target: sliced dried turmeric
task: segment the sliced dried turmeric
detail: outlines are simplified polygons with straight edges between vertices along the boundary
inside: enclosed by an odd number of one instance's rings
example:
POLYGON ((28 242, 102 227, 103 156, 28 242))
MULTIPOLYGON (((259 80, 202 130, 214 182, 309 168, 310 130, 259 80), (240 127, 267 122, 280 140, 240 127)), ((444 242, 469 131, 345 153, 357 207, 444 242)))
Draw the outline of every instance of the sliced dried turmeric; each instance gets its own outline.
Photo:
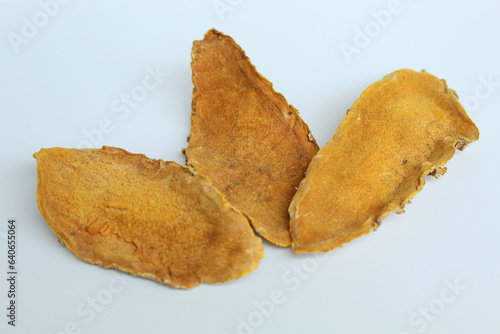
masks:
POLYGON ((328 251, 376 229, 384 217, 393 212, 401 213, 405 205, 424 185, 425 177, 430 174, 437 176, 445 172, 442 167, 454 154, 456 149, 463 150, 467 144, 479 139, 479 131, 459 102, 455 91, 448 88, 445 82, 424 71, 400 70, 388 75, 365 90, 351 108, 332 138, 314 157, 290 205, 290 225, 294 251, 299 253, 328 251))
POLYGON ((297 110, 287 102, 282 95, 274 91, 270 82, 258 73, 243 50, 232 38, 212 29, 207 32, 203 40, 194 42, 192 53, 192 76, 194 85, 191 122, 192 128, 188 140, 190 145, 184 151, 188 165, 193 166, 197 171, 211 179, 215 187, 225 195, 230 203, 249 217, 254 228, 261 236, 278 245, 290 247, 290 240, 288 207, 299 183, 302 179, 310 161, 319 148, 306 125, 300 117, 297 110))
POLYGON ((112 267, 131 274, 144 277, 178 288, 192 288, 203 282, 210 283, 226 282, 243 276, 256 268, 264 252, 260 239, 255 235, 246 218, 231 206, 206 178, 177 163, 151 159, 139 154, 133 154, 118 148, 104 147, 100 149, 68 149, 58 148, 44 149, 34 154, 38 162, 38 202, 41 213, 60 241, 82 260, 105 267, 112 267))

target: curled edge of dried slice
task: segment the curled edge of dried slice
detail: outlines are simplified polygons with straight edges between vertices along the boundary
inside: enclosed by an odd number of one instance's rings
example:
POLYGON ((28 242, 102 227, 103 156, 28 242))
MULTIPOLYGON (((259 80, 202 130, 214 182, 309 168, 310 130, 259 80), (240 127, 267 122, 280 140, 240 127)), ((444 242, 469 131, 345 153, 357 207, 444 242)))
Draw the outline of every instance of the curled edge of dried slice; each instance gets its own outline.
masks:
POLYGON ((314 157, 290 205, 292 245, 295 252, 300 253, 329 251, 376 229, 385 217, 394 212, 403 214, 405 205, 422 189, 428 175, 438 177, 446 171, 444 164, 453 157, 456 149, 462 150, 471 142, 478 140, 479 131, 459 102, 456 92, 448 87, 445 81, 437 78, 425 71, 420 72, 404 69, 394 72, 368 87, 355 102, 329 142, 314 157), (385 188, 376 182, 389 180, 397 175, 401 179, 385 188), (342 203, 328 201, 327 198, 336 198, 332 193, 338 191, 342 199, 342 203), (334 213, 325 213, 325 206, 331 212, 341 211, 348 214, 336 217, 334 213), (326 188, 317 183, 325 181, 325 177, 330 179, 326 188), (371 162, 380 163, 381 168, 372 168, 371 162), (373 202, 365 201, 366 197, 371 198, 373 202), (425 117, 429 117, 429 122, 425 124, 425 117), (372 128, 382 124, 381 128, 372 128), (407 89, 407 93, 400 90, 407 89))
POLYGON ((186 163, 210 179, 213 183, 226 197, 228 201, 247 216, 256 232, 265 239, 279 246, 291 247, 288 207, 297 187, 304 176, 308 165, 319 148, 307 125, 293 106, 288 104, 284 96, 273 89, 273 84, 259 73, 241 47, 229 36, 211 28, 205 35, 203 40, 195 41, 193 45, 191 66, 194 86, 192 103, 191 130, 188 139, 189 146, 182 151, 186 156, 186 163))
POLYGON ((202 283, 222 283, 242 277, 256 269, 264 254, 261 240, 254 233, 246 217, 230 205, 208 180, 187 167, 172 162, 150 159, 141 154, 134 154, 118 148, 105 146, 101 149, 69 149, 59 148, 43 149, 36 153, 38 182, 37 191, 40 212, 57 237, 78 257, 84 261, 107 268, 112 268, 177 288, 190 289, 202 283))

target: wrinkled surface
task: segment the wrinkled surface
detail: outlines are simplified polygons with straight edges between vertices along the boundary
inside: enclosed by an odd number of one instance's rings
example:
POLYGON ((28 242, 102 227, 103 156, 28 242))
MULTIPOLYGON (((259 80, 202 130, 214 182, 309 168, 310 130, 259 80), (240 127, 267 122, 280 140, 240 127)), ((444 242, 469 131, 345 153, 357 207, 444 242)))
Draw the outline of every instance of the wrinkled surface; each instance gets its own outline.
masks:
POLYGON ((176 163, 150 159, 142 155, 111 147, 100 149, 65 149, 61 148, 43 149, 34 155, 38 162, 38 202, 41 213, 58 238, 82 260, 105 267, 112 267, 135 275, 145 277, 174 287, 191 288, 203 282, 216 283, 237 279, 255 269, 263 255, 263 247, 244 216, 230 206, 204 176, 195 175, 187 168, 176 163))
POLYGON ((441 167, 453 156, 456 149, 462 150, 467 144, 480 138, 478 130, 459 103, 455 92, 447 88, 446 83, 424 71, 399 70, 368 87, 353 105, 332 138, 315 156, 290 205, 290 224, 294 250, 298 253, 328 251, 373 230, 379 225, 384 217, 393 212, 401 213, 406 203, 423 187, 425 178, 429 173, 438 176, 446 170, 441 167))
POLYGON ((302 120, 293 106, 289 105, 282 95, 274 91, 270 82, 258 73, 243 51, 232 38, 214 30, 210 30, 202 41, 195 41, 192 52, 192 67, 194 88, 192 106, 191 129, 188 148, 184 150, 188 164, 194 167, 197 171, 211 179, 215 187, 224 194, 230 203, 247 215, 256 231, 265 238, 274 243, 283 246, 289 246, 291 242, 289 227, 288 207, 299 183, 303 178, 309 162, 317 151, 318 147, 307 126, 302 120))

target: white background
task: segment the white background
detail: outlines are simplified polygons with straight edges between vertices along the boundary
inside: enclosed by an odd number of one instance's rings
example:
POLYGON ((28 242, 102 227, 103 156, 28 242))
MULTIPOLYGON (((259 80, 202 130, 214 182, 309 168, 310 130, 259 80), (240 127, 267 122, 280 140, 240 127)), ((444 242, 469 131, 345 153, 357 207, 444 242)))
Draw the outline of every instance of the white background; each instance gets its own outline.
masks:
POLYGON ((500 3, 496 1, 459 1, 401 0, 394 10, 389 1, 331 1, 329 5, 292 1, 73 1, 50 8, 51 16, 43 13, 41 2, 0 0, 0 110, 1 114, 0 227, 0 333, 385 333, 500 333, 500 305, 499 138, 500 67, 499 62, 500 3), (213 26, 231 36, 240 44, 260 72, 301 112, 321 147, 331 138, 349 107, 367 86, 398 68, 424 69, 446 80, 451 88, 456 90, 481 134, 480 139, 455 156, 448 164, 448 173, 438 180, 429 178, 424 190, 416 196, 403 215, 390 215, 378 230, 328 254, 319 261, 311 255, 300 255, 264 242, 266 254, 258 269, 246 277, 223 285, 203 285, 189 291, 178 290, 82 262, 61 244, 40 215, 36 203, 36 162, 31 155, 42 147, 78 147, 87 139, 84 133, 92 133, 95 143, 116 146, 154 158, 184 162, 181 152, 190 129, 191 83, 190 55, 192 43, 213 26), (17 327, 7 326, 7 260, 5 235, 9 217, 18 222, 18 272, 17 327), (127 114, 113 112, 112 104, 118 107, 122 95, 139 89, 149 68, 168 73, 154 89, 127 114), (346 56, 341 49, 349 43, 357 52, 346 56), (96 133, 102 121, 108 122, 107 133, 96 133), (280 303, 269 301, 272 294, 281 294, 280 303), (95 298, 97 305, 93 311, 89 303, 95 298), (37 23, 36 31, 26 27, 37 23), (388 6, 394 13, 386 16, 388 6), (454 292, 447 286, 458 285, 454 292))

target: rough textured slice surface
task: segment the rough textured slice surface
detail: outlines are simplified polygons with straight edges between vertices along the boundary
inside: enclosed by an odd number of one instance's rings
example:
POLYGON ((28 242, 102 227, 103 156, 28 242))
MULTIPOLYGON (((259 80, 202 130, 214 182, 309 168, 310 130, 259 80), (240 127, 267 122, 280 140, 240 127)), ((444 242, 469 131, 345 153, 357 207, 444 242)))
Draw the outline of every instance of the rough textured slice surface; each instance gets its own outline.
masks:
POLYGON ((226 282, 243 276, 256 268, 263 255, 261 240, 255 235, 246 217, 232 207, 206 178, 174 162, 149 159, 143 155, 130 153, 118 148, 104 147, 100 149, 68 149, 58 148, 44 149, 34 154, 38 162, 38 202, 41 213, 60 241, 82 260, 105 267, 112 267, 131 274, 148 278, 177 288, 192 288, 203 282, 210 283, 226 282))
POLYGON ((424 185, 425 177, 430 174, 438 176, 446 171, 442 166, 453 156, 456 149, 462 150, 469 143, 479 138, 479 131, 459 103, 456 93, 447 87, 446 83, 424 71, 400 70, 390 74, 367 88, 353 105, 332 138, 315 156, 290 205, 290 225, 294 250, 298 253, 328 251, 373 230, 379 225, 384 217, 393 212, 402 213, 405 205, 424 185))
POLYGON ((288 103, 282 95, 274 91, 271 83, 257 72, 242 49, 236 44, 232 38, 214 30, 209 30, 203 40, 194 42, 192 53, 192 76, 194 85, 189 146, 185 150, 187 164, 193 166, 197 171, 211 179, 215 187, 225 195, 230 203, 249 217, 254 228, 261 236, 278 245, 291 246, 288 208, 297 186, 303 178, 310 160, 319 149, 307 126, 300 117, 296 109, 288 103))

